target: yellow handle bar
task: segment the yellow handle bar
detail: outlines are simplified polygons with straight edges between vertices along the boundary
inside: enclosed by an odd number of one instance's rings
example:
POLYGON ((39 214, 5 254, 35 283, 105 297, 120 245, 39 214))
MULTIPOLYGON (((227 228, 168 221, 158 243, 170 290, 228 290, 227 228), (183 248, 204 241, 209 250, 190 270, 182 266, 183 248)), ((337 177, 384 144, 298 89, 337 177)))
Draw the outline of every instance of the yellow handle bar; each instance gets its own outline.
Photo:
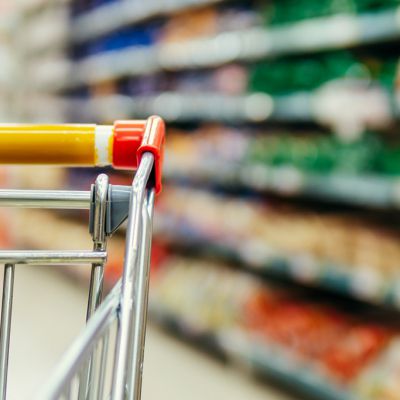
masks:
POLYGON ((157 194, 161 189, 163 151, 165 132, 165 126, 161 117, 153 116, 145 120, 117 121, 112 125, 75 125, 71 124, 61 125, 0 125, 0 164, 38 164, 74 166, 104 166, 111 165, 116 168, 131 169, 137 168, 142 156, 146 152, 152 153, 154 158, 154 184, 157 194))
POLYGON ((78 166, 96 166, 112 164, 113 136, 113 126, 77 125, 0 125, 0 164, 44 164, 78 166))

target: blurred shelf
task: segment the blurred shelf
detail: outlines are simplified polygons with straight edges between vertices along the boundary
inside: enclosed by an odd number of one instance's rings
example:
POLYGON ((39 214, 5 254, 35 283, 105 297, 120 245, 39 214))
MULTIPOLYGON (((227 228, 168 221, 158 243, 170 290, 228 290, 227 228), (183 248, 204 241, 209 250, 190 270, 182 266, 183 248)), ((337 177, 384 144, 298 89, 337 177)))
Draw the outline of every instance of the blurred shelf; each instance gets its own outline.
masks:
MULTIPOLYGON (((71 75, 74 79, 64 83, 66 88, 93 83, 109 79, 115 79, 125 76, 145 75, 165 70, 170 71, 194 68, 208 68, 232 62, 243 61, 251 61, 276 56, 350 47, 384 41, 400 39, 400 7, 388 10, 358 15, 339 15, 300 22, 291 25, 268 29, 260 27, 238 31, 220 33, 214 37, 187 41, 178 43, 160 44, 142 48, 134 47, 106 52, 102 54, 91 56, 74 64, 71 75)), ((114 21, 108 15, 100 21, 114 21)), ((96 25, 85 22, 86 29, 96 25)))
MULTIPOLYGON (((320 259, 308 253, 290 253, 268 246, 267 241, 244 239, 238 244, 233 244, 208 235, 189 222, 174 219, 173 215, 166 214, 156 209, 154 235, 158 242, 163 242, 172 247, 187 251, 197 255, 210 255, 239 265, 243 268, 262 274, 284 278, 308 286, 321 288, 353 298, 365 301, 378 305, 383 305, 400 308, 400 282, 396 277, 387 276, 378 269, 364 265, 342 265, 320 259)), ((45 211, 27 210, 23 214, 23 218, 16 221, 20 223, 30 221, 30 226, 35 227, 39 221, 47 221, 41 229, 42 235, 35 238, 30 229, 18 230, 20 238, 24 241, 28 241, 37 248, 59 248, 61 243, 66 237, 69 245, 77 247, 80 241, 84 243, 83 238, 90 242, 90 238, 85 228, 87 221, 81 213, 69 212, 64 219, 57 218, 63 215, 60 211, 49 210, 45 211), (54 226, 60 226, 63 235, 54 236, 54 226)), ((122 253, 118 254, 111 245, 112 250, 110 258, 112 263, 117 264, 122 253)), ((123 249, 123 242, 118 242, 119 249, 123 249)), ((121 226, 121 233, 125 233, 125 228, 121 226)), ((120 235, 116 235, 115 244, 120 235)))
POLYGON ((261 241, 243 240, 239 245, 235 246, 220 242, 216 239, 207 238, 205 234, 198 232, 195 227, 183 223, 173 224, 170 217, 157 213, 156 215, 155 236, 159 242, 164 242, 176 248, 180 248, 198 255, 209 255, 238 264, 243 268, 260 273, 283 278, 309 286, 320 288, 352 298, 378 305, 383 305, 400 308, 400 284, 392 279, 387 279, 375 269, 364 266, 345 266, 319 260, 312 255, 305 253, 292 255, 269 247, 267 243, 261 241))
POLYGON ((147 0, 146 2, 134 1, 119 1, 99 7, 94 10, 76 18, 73 23, 71 33, 71 40, 75 42, 81 42, 101 36, 123 27, 141 22, 148 19, 194 8, 220 3, 224 0, 179 0, 161 1, 147 0))
POLYGON ((244 189, 259 192, 269 191, 281 195, 290 197, 295 196, 301 196, 350 205, 386 209, 400 209, 400 178, 375 175, 347 175, 339 173, 325 174, 308 173, 291 166, 273 167, 261 164, 235 165, 224 165, 220 163, 208 161, 206 165, 184 170, 175 168, 167 162, 164 175, 171 181, 179 181, 191 184, 212 185, 233 190, 244 189))
POLYGON ((52 109, 56 108, 58 112, 67 115, 73 115, 75 120, 103 122, 113 121, 117 115, 121 118, 140 118, 154 114, 160 115, 168 122, 202 121, 247 122, 262 122, 270 119, 288 121, 313 121, 312 108, 313 94, 302 92, 274 98, 265 93, 256 93, 234 96, 219 94, 214 92, 197 94, 169 92, 152 95, 135 96, 115 95, 105 96, 88 99, 76 99, 37 93, 39 85, 53 87, 56 83, 56 79, 51 78, 50 70, 48 74, 41 73, 35 86, 31 86, 31 99, 35 99, 25 106, 31 115, 38 115, 47 120, 53 120, 52 109))
POLYGON ((34 17, 25 19, 24 24, 24 34, 19 40, 19 45, 25 56, 30 59, 35 58, 40 60, 43 54, 51 52, 57 52, 64 51, 67 46, 70 26, 69 25, 69 14, 68 9, 63 3, 57 4, 52 7, 44 10, 34 17))
POLYGON ((51 36, 47 36, 45 40, 38 40, 37 38, 31 37, 24 45, 24 55, 29 63, 40 59, 48 54, 53 53, 63 53, 66 49, 66 40, 68 36, 67 32, 62 32, 61 30, 56 32, 51 36))
MULTIPOLYGON (((372 304, 400 308, 400 282, 392 278, 387 278, 377 269, 363 265, 357 266, 345 266, 326 261, 320 260, 310 254, 305 253, 291 254, 269 247, 268 243, 244 239, 239 245, 235 246, 212 239, 197 231, 195 227, 184 223, 174 224, 169 216, 156 212, 154 232, 154 236, 158 243, 164 243, 176 249, 184 250, 197 256, 202 255, 216 257, 222 260, 233 263, 258 274, 279 277, 311 287, 315 287, 355 299, 368 302, 372 304)), ((42 217, 53 226, 63 226, 70 243, 78 244, 77 240, 90 239, 85 233, 86 220, 82 219, 82 214, 69 212, 68 219, 59 219, 60 213, 51 210, 43 212, 29 210, 23 214, 32 222, 42 217), (78 234, 78 238, 70 238, 78 234)), ((50 231, 45 238, 33 240, 30 231, 22 236, 23 241, 28 242, 36 248, 59 248, 61 236, 52 240, 50 231)), ((118 254, 111 245, 110 263, 117 264, 121 262, 120 258, 123 253, 118 254)), ((117 234, 114 243, 119 250, 123 250, 123 242, 119 241, 121 235, 117 234)), ((125 234, 125 227, 121 227, 119 234, 125 234)))
POLYGON ((109 96, 94 98, 86 101, 72 100, 67 106, 72 113, 98 120, 106 120, 113 116, 118 115, 123 118, 141 117, 157 113, 169 122, 200 121, 207 120, 233 122, 259 122, 271 119, 296 120, 312 121, 311 106, 312 95, 306 92, 273 98, 267 94, 257 93, 233 96, 219 94, 214 92, 204 93, 187 93, 166 92, 155 95, 130 96, 109 96))
POLYGON ((191 322, 168 311, 160 304, 150 301, 149 308, 150 315, 155 321, 181 337, 208 350, 223 356, 237 365, 242 365, 246 370, 259 376, 261 374, 284 384, 288 387, 312 398, 317 398, 327 400, 356 400, 351 394, 327 383, 310 365, 297 359, 292 358, 288 352, 278 346, 269 347, 247 339, 237 332, 233 334, 226 332, 199 331, 191 322))
MULTIPOLYGON (((58 51, 54 52, 50 52, 47 54, 41 54, 33 56, 26 65, 25 71, 27 84, 25 85, 26 91, 31 91, 33 96, 36 96, 39 102, 38 107, 42 107, 41 102, 44 105, 50 99, 56 103, 62 104, 65 100, 60 97, 47 95, 44 93, 49 92, 56 91, 62 88, 62 83, 66 78, 70 71, 70 63, 68 59, 62 51, 58 51)), ((32 105, 27 104, 27 108, 32 105)))
POLYGON ((37 13, 43 9, 48 8, 57 7, 61 5, 68 5, 73 0, 22 0, 20 3, 21 11, 24 12, 26 17, 30 18, 31 14, 35 18, 37 13))
MULTIPOLYGON (((311 122, 330 127, 334 130, 348 132, 355 127, 361 131, 365 129, 382 129, 389 125, 396 117, 396 112, 393 108, 392 94, 377 86, 375 90, 369 82, 363 89, 355 85, 351 85, 343 91, 334 84, 328 84, 313 92, 296 92, 286 95, 272 96, 265 93, 257 92, 240 95, 229 95, 216 92, 166 92, 154 94, 137 96, 117 95, 101 96, 85 99, 53 97, 55 102, 62 102, 65 108, 76 119, 84 120, 109 121, 117 115, 121 118, 143 117, 153 114, 159 115, 169 122, 216 121, 232 123, 260 123, 269 120, 287 122, 311 122), (359 107, 351 108, 352 103, 357 103, 359 107), (343 95, 346 95, 346 101, 343 101, 343 95)), ((40 109, 42 104, 40 100, 33 105, 40 109)))
POLYGON ((0 2, 0 32, 1 40, 0 44, 2 48, 4 45, 12 43, 15 36, 16 31, 19 25, 19 21, 18 8, 11 2, 0 2))

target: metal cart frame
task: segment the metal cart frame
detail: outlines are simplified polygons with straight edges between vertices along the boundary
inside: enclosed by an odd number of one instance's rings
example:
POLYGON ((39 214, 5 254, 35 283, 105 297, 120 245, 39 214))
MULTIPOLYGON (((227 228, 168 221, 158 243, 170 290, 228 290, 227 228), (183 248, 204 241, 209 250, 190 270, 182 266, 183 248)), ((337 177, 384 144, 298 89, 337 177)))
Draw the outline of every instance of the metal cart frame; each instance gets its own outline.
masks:
MULTIPOLYGON (((161 190, 162 151, 165 131, 164 122, 159 117, 152 117, 145 121, 129 121, 117 122, 113 129, 114 134, 113 149, 126 165, 126 156, 134 158, 138 167, 131 187, 110 185, 106 174, 99 175, 90 191, 68 191, 0 190, 0 206, 36 208, 85 209, 90 211, 89 226, 93 241, 93 251, 0 251, 0 263, 5 265, 4 274, 0 338, 0 400, 6 399, 8 361, 10 341, 14 275, 15 264, 71 264, 84 263, 92 265, 87 312, 87 325, 65 356, 47 385, 39 395, 39 399, 131 399, 140 400, 146 327, 149 278, 149 269, 153 210, 155 194, 161 190), (107 237, 113 234, 127 218, 126 244, 123 277, 102 302, 104 266, 107 256, 106 247, 107 237), (116 347, 110 345, 112 338, 116 347), (116 332, 111 339, 113 328, 116 332), (122 141, 120 135, 123 130, 122 141)), ((2 142, 2 129, 0 125, 0 147, 2 142)))

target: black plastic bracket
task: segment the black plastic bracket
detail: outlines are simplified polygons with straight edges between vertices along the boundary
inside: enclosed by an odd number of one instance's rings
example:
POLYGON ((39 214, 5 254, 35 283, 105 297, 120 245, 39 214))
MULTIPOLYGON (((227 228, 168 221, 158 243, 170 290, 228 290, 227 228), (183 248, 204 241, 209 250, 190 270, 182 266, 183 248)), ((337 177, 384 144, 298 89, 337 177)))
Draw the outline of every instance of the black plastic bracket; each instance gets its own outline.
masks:
MULTIPOLYGON (((131 192, 131 186, 113 185, 109 184, 106 206, 106 223, 105 230, 107 236, 111 236, 128 217, 131 192)), ((94 199, 94 185, 92 185, 91 192, 92 192, 90 209, 89 226, 90 233, 93 233, 94 219, 94 210, 96 205, 94 199)))

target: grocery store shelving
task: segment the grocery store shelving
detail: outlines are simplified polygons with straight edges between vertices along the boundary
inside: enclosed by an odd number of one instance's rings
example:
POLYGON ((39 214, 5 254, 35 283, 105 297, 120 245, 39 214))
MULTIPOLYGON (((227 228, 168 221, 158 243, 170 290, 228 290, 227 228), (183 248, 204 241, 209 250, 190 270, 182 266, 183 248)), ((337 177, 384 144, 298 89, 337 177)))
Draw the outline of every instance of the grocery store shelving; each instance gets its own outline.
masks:
POLYGON ((234 189, 242 189, 260 192, 270 192, 289 197, 301 196, 350 205, 387 209, 400 209, 400 179, 396 177, 391 177, 375 175, 347 175, 338 173, 324 174, 308 173, 291 166, 272 167, 260 164, 236 165, 222 165, 216 161, 214 163, 210 162, 196 169, 179 170, 167 165, 165 175, 167 179, 173 182, 177 181, 194 184, 200 184, 215 185, 221 188, 234 189))
MULTIPOLYGON (((83 119, 94 119, 98 121, 107 121, 117 114, 122 118, 142 117, 148 115, 157 114, 163 117, 167 122, 206 121, 216 121, 232 123, 258 123, 271 120, 275 121, 296 122, 313 122, 335 128, 345 130, 347 125, 365 128, 381 128, 390 124, 397 116, 393 107, 392 94, 378 88, 373 91, 370 86, 365 90, 361 91, 357 90, 353 91, 350 85, 346 94, 348 94, 346 102, 337 102, 333 113, 331 100, 335 97, 335 88, 330 89, 322 88, 313 92, 299 92, 286 95, 273 96, 266 93, 256 92, 240 95, 230 95, 213 92, 167 92, 138 96, 116 95, 99 96, 88 99, 56 96, 52 97, 56 103, 62 104, 73 115, 78 115, 83 119), (348 106, 350 102, 357 102, 363 106, 349 115, 348 106), (367 112, 372 106, 374 110, 374 118, 367 112), (341 115, 346 115, 343 128, 341 115)), ((34 90, 44 86, 54 89, 59 88, 60 78, 68 73, 68 63, 63 62, 53 75, 41 68, 41 75, 37 75, 34 90)), ((40 99, 33 105, 39 109, 44 107, 40 99)))
POLYGON ((56 3, 44 8, 41 12, 36 15, 30 16, 26 16, 24 22, 24 34, 20 39, 20 45, 26 57, 39 59, 43 58, 43 54, 52 52, 54 53, 63 51, 66 47, 69 34, 68 10, 64 3, 56 3))
MULTIPOLYGON (((238 96, 229 96, 215 93, 187 94, 172 92, 166 92, 156 95, 131 97, 123 95, 100 96, 89 100, 82 99, 66 98, 59 96, 38 96, 37 101, 26 106, 39 115, 45 115, 51 102, 58 105, 57 107, 72 115, 77 116, 81 120, 95 120, 99 122, 111 121, 116 114, 121 118, 142 118, 147 115, 157 114, 170 122, 211 120, 233 122, 261 122, 270 119, 298 120, 309 121, 313 119, 310 108, 311 95, 307 93, 301 93, 275 98, 263 93, 256 93, 238 96), (301 110, 292 106, 302 106, 301 110)), ((42 85, 49 76, 43 75, 42 85)), ((50 76, 49 85, 53 86, 53 80, 50 76)), ((51 117, 51 112, 46 113, 51 117)))
MULTIPOLYGON (((400 308, 400 285, 394 280, 388 279, 372 268, 364 266, 345 266, 321 260, 310 254, 305 253, 297 254, 291 254, 269 247, 268 243, 249 240, 243 240, 240 245, 235 246, 220 242, 196 231, 194 226, 182 224, 173 224, 171 217, 156 212, 154 232, 156 238, 159 243, 164 243, 173 248, 191 252, 196 255, 211 255, 225 261, 231 262, 246 270, 252 271, 261 275, 265 274, 282 278, 308 286, 321 288, 355 299, 369 302, 373 304, 400 308)), ((37 221, 41 218, 51 225, 62 224, 67 232, 72 232, 80 238, 84 237, 85 233, 84 225, 80 213, 68 223, 60 221, 51 211, 44 212, 30 210, 24 213, 25 219, 29 221, 37 221)), ((33 241, 29 232, 22 235, 23 240, 36 248, 58 248, 50 239, 51 233, 42 228, 44 238, 33 241)), ((117 265, 120 255, 115 251, 117 261, 113 258, 111 263, 117 265)), ((75 248, 79 243, 76 238, 72 243, 76 243, 75 248)), ((54 241, 61 240, 58 236, 54 241)))
POLYGON ((400 36, 399 8, 374 13, 355 16, 342 14, 323 18, 318 18, 274 28, 254 28, 239 32, 230 32, 222 33, 213 38, 206 38, 191 42, 167 45, 160 53, 160 63, 164 69, 173 69, 209 67, 232 61, 250 61, 262 58, 350 47, 357 45, 361 45, 396 39, 400 36), (369 28, 373 26, 373 31, 369 28))
POLYGON ((185 339, 196 343, 218 354, 222 354, 236 364, 242 365, 250 372, 272 377, 276 380, 289 385, 293 389, 305 395, 326 400, 357 400, 350 393, 328 384, 319 376, 317 372, 310 369, 309 365, 304 365, 298 360, 294 359, 283 349, 266 347, 240 337, 240 335, 232 335, 209 331, 200 331, 193 327, 192 323, 168 311, 160 304, 150 301, 149 308, 150 315, 152 319, 185 339))
MULTIPOLYGON (((18 113, 17 120, 29 122, 38 120, 40 116, 33 117, 29 113, 33 88, 40 92, 45 92, 47 88, 54 87, 58 82, 67 80, 69 69, 69 65, 66 53, 69 33, 69 8, 71 0, 59 0, 55 1, 41 0, 24 0, 17 6, 18 23, 15 33, 14 53, 18 53, 18 64, 19 76, 14 82, 17 101, 15 108, 18 113)), ((61 113, 56 104, 47 104, 47 114, 53 113, 54 122, 65 121, 65 115, 61 113)))
POLYGON ((156 95, 140 96, 111 96, 94 98, 89 101, 81 100, 72 100, 69 105, 72 111, 82 112, 98 120, 115 114, 116 110, 125 117, 142 117, 146 115, 156 114, 161 115, 166 121, 181 121, 206 120, 243 122, 247 121, 260 122, 268 119, 303 120, 311 120, 310 109, 311 96, 307 93, 301 93, 275 98, 263 93, 256 93, 245 95, 231 96, 213 93, 189 94, 173 92, 164 92, 156 95), (300 111, 294 105, 303 107, 300 111))
MULTIPOLYGON (((200 233, 197 228, 189 223, 175 222, 172 216, 156 210, 154 233, 158 242, 165 243, 173 248, 188 251, 197 255, 211 255, 262 275, 264 274, 283 278, 309 286, 322 288, 349 297, 379 305, 391 306, 396 308, 400 307, 400 287, 397 281, 380 274, 379 270, 362 265, 358 266, 347 266, 319 259, 311 254, 305 253, 289 253, 273 248, 263 241, 242 240, 239 245, 232 245, 214 238, 208 237, 206 233, 200 233)), ((30 221, 32 226, 36 226, 39 220, 47 220, 49 226, 62 224, 51 211, 44 212, 33 210, 27 210, 24 214, 24 221, 30 221)), ((23 240, 28 242, 36 248, 54 248, 54 244, 48 244, 53 240, 63 240, 62 237, 51 238, 51 231, 42 228, 43 240, 39 238, 33 243, 29 231, 22 235, 23 240)), ((86 236, 81 213, 77 213, 69 223, 62 222, 65 232, 72 232, 80 238, 86 236)), ((221 168, 210 166, 215 171, 221 168)), ((75 247, 79 244, 75 238, 75 247)), ((114 264, 119 263, 114 260, 114 264)))
POLYGON ((239 61, 252 61, 265 58, 292 54, 307 53, 325 50, 344 48, 398 39, 400 35, 400 8, 396 8, 373 13, 356 16, 350 15, 337 15, 324 18, 318 18, 285 26, 273 28, 267 28, 257 27, 240 31, 224 32, 210 38, 202 38, 178 43, 158 44, 148 47, 133 47, 120 50, 111 51, 89 57, 72 65, 71 78, 65 82, 65 88, 98 82, 103 80, 131 76, 145 75, 165 70, 170 71, 195 68, 210 68, 227 63, 239 61))
POLYGON ((182 336, 211 350, 215 350, 229 361, 246 367, 248 371, 261 373, 283 383, 287 388, 296 389, 311 398, 336 400, 361 399, 374 399, 374 394, 392 390, 387 376, 378 377, 389 367, 395 365, 399 359, 398 333, 391 334, 390 320, 394 312, 381 310, 381 317, 371 317, 371 308, 361 303, 351 305, 335 296, 316 296, 311 299, 306 291, 268 283, 262 283, 253 276, 233 269, 231 263, 224 264, 171 254, 153 269, 149 303, 151 316, 182 336), (358 355, 348 352, 355 340, 360 346, 358 355), (382 315, 388 319, 383 323, 382 315))
POLYGON ((238 265, 242 268, 258 273, 283 278, 309 286, 321 288, 355 299, 369 302, 374 304, 400 308, 400 288, 397 283, 380 275, 379 271, 363 266, 345 266, 318 259, 311 254, 304 253, 300 254, 291 254, 269 247, 267 243, 260 241, 244 240, 237 246, 230 245, 208 237, 204 234, 197 232, 195 227, 181 223, 173 225, 170 217, 157 214, 155 234, 159 241, 164 242, 174 248, 188 251, 196 255, 210 255, 238 265))
POLYGON ((2 66, 0 73, 0 120, 5 123, 10 117, 13 118, 16 113, 14 106, 16 99, 16 85, 15 83, 19 76, 19 54, 15 51, 16 35, 18 28, 18 18, 15 6, 12 2, 5 2, 0 4, 0 57, 2 66))
POLYGON ((72 0, 21 0, 19 6, 21 11, 26 14, 33 14, 39 12, 43 9, 49 7, 69 4, 72 0))
POLYGON ((224 0, 177 0, 165 2, 147 0, 145 3, 137 1, 132 2, 128 1, 117 2, 99 7, 76 18, 73 22, 71 34, 71 40, 75 42, 82 42, 108 33, 131 24, 139 23, 148 19, 176 12, 219 3, 224 0))

